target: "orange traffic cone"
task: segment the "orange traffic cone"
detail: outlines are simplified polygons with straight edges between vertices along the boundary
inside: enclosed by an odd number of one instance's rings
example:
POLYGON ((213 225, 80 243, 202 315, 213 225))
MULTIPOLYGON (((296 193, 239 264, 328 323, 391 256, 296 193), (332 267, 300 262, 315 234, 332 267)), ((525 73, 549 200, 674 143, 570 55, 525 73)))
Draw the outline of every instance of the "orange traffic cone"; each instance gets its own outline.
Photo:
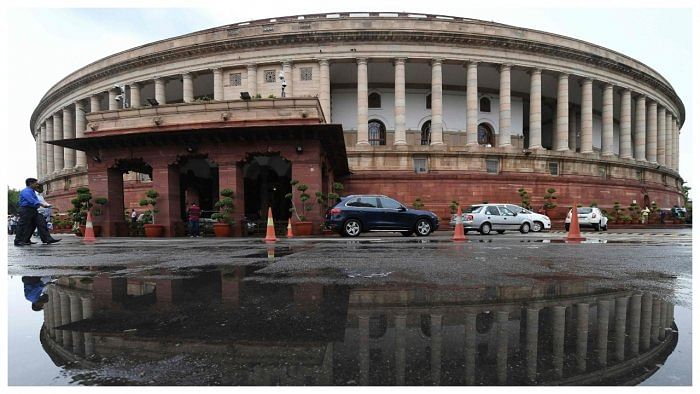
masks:
POLYGON ((567 236, 565 240, 568 242, 578 242, 583 241, 587 238, 581 236, 579 223, 578 218, 577 205, 575 201, 574 201, 572 209, 570 226, 569 227, 569 231, 567 236))
POLYGON ((291 223, 291 219, 290 217, 288 221, 287 232, 287 238, 293 238, 293 232, 291 223))
POLYGON ((277 240, 275 233, 273 218, 272 214, 271 207, 269 207, 268 211, 267 230, 265 240, 265 242, 276 242, 277 240))
POLYGON ((465 235, 463 222, 462 221, 462 214, 461 207, 458 207, 457 217, 454 232, 453 239, 452 237, 453 241, 464 241, 467 239, 465 235))
POLYGON ((94 233, 92 221, 91 213, 88 209, 86 221, 85 234, 83 234, 83 242, 86 243, 92 243, 96 242, 96 239, 94 233))

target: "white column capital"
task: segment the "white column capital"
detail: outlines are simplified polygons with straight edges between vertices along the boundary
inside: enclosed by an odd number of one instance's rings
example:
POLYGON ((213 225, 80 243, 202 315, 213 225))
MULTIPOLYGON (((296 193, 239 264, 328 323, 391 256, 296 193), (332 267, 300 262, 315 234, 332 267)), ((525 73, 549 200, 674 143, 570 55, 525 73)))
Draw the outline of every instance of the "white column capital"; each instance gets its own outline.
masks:
POLYGON ((463 63, 463 67, 467 68, 470 67, 477 67, 480 62, 478 61, 469 59, 463 63))
POLYGON ((431 65, 435 66, 436 65, 441 65, 443 63, 444 59, 442 58, 432 58, 431 61, 431 65))
POLYGON ((330 65, 329 64, 329 60, 326 58, 319 58, 318 61, 319 65, 326 66, 330 65))
POLYGON ((407 58, 403 57, 398 57, 393 59, 394 65, 403 64, 405 64, 407 62, 407 58))
POLYGON ((532 75, 535 74, 540 74, 542 73, 542 69, 540 68, 532 68, 528 70, 528 74, 532 75))
POLYGON ((366 65, 368 61, 368 59, 366 58, 356 58, 356 61, 358 65, 366 65))
POLYGON ((499 65, 499 70, 502 72, 506 72, 511 70, 513 66, 512 64, 508 63, 503 63, 499 65))

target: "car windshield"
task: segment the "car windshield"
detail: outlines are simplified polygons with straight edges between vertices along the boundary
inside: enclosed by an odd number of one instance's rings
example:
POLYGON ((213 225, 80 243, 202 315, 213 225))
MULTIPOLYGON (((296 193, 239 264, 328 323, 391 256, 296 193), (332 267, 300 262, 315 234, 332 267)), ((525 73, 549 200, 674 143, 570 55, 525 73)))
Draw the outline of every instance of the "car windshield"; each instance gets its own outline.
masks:
POLYGON ((478 212, 484 207, 479 205, 480 206, 472 206, 466 207, 463 211, 463 213, 473 213, 478 212))
POLYGON ((592 212, 593 210, 593 208, 578 208, 577 210, 578 214, 588 214, 592 212))

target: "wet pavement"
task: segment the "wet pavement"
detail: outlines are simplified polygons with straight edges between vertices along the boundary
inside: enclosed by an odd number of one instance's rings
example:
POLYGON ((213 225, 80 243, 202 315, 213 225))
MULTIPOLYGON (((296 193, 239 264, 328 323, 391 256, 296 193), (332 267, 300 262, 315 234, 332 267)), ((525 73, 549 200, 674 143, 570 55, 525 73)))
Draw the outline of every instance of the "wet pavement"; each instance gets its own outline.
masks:
POLYGON ((452 243, 447 232, 422 239, 369 234, 360 238, 283 239, 271 246, 257 239, 99 239, 95 245, 85 245, 70 235, 57 245, 16 248, 9 246, 9 385, 615 385, 690 385, 692 380, 691 333, 691 230, 584 232, 589 239, 583 244, 562 243, 563 233, 471 235, 466 243, 452 243))

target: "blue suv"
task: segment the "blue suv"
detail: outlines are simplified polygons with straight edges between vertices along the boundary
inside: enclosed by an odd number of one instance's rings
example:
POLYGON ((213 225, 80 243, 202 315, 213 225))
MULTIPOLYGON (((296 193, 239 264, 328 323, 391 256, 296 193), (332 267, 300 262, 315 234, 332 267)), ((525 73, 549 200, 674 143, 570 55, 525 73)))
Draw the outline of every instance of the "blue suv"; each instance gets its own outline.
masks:
POLYGON ((326 212, 325 219, 325 227, 338 232, 343 236, 358 237, 362 232, 375 231, 390 231, 399 232, 405 236, 410 236, 414 233, 419 236, 426 236, 438 229, 439 219, 437 215, 429 211, 412 209, 407 207, 395 200, 383 195, 350 195, 341 199, 337 204, 326 212))

